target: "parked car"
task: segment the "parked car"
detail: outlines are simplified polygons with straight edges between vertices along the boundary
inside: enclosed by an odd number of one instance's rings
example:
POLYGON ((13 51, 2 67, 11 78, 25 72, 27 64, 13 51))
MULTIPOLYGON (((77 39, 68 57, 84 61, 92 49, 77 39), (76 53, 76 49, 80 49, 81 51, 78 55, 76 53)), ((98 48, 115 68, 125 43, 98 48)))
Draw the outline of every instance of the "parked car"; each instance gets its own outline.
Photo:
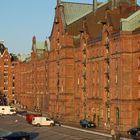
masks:
POLYGON ((61 123, 58 116, 54 117, 52 117, 50 118, 54 121, 54 125, 62 126, 61 125, 61 123))
POLYGON ((0 114, 3 115, 15 115, 17 110, 15 107, 11 106, 0 106, 0 114))
POLYGON ((81 119, 83 120, 80 120, 80 124, 81 126, 86 128, 91 127, 96 127, 96 124, 93 122, 85 119, 81 119))
POLYGON ((1 131, 0 134, 0 140, 30 140, 30 134, 26 132, 22 131, 13 132, 9 132, 1 131))
POLYGON ((54 120, 51 119, 47 117, 39 116, 41 117, 33 117, 32 121, 32 125, 39 126, 54 126, 55 125, 54 120))
POLYGON ((56 119, 51 119, 54 121, 54 125, 58 125, 61 126, 61 125, 60 121, 56 119))
POLYGON ((17 111, 17 114, 23 116, 25 116, 29 113, 25 110, 19 110, 21 111, 17 111))
POLYGON ((38 115, 38 117, 43 115, 41 114, 40 114, 28 113, 30 114, 26 114, 26 120, 30 125, 32 122, 33 117, 37 117, 38 115))
POLYGON ((132 128, 127 131, 128 134, 131 135, 136 136, 140 136, 140 128, 136 127, 134 128, 132 128))

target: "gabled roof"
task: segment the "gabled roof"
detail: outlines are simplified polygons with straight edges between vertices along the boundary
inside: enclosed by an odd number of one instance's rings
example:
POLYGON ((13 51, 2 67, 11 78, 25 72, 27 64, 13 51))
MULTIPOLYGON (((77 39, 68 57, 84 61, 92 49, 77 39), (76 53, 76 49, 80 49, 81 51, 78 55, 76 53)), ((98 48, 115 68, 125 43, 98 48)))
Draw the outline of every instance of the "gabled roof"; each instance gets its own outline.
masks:
POLYGON ((93 7, 93 5, 91 4, 78 3, 68 2, 61 2, 61 6, 63 6, 64 17, 66 25, 68 25, 79 19, 84 16, 88 14, 92 11, 93 7))
POLYGON ((86 15, 74 22, 67 26, 67 30, 70 35, 74 35, 75 36, 79 34, 82 29, 83 31, 83 21, 87 22, 86 23, 86 25, 87 31, 88 33, 91 38, 96 38, 96 37, 101 35, 102 31, 101 33, 102 29, 102 25, 98 23, 100 22, 98 21, 105 21, 105 13, 107 12, 105 12, 107 8, 112 4, 109 3, 104 3, 100 5, 99 5, 96 11, 95 12, 91 11, 90 13, 86 15))
POLYGON ((36 41, 36 51, 41 50, 48 50, 49 52, 50 48, 50 43, 49 39, 46 39, 44 43, 44 41, 36 41), (46 43, 46 44, 45 45, 45 43, 46 43))
MULTIPOLYGON (((66 26, 66 31, 67 29, 68 34, 75 36, 77 36, 83 28, 83 22, 85 19, 86 25, 86 31, 88 31, 89 37, 92 38, 98 38, 102 33, 102 24, 99 24, 99 22, 105 22, 110 24, 111 26, 112 24, 113 30, 114 32, 122 30, 120 25, 121 18, 126 18, 128 17, 138 10, 138 7, 134 8, 134 5, 129 3, 130 2, 121 2, 120 0, 120 5, 117 7, 113 9, 112 6, 112 2, 110 1, 99 5, 98 6, 96 10, 97 11, 91 11, 91 9, 90 8, 89 12, 85 13, 85 16, 82 17, 72 22, 72 20, 71 19, 71 23, 66 26)), ((69 6, 67 5, 71 10, 71 4, 70 2, 69 6)), ((74 12, 73 10, 72 15, 75 11, 76 14, 76 8, 74 12)), ((66 11, 64 9, 64 15, 66 11)), ((68 13, 71 14, 71 11, 68 13)), ((69 10, 68 8, 67 10, 69 10)))
POLYGON ((122 30, 127 31, 133 31, 138 28, 140 27, 140 10, 137 11, 133 14, 127 18, 123 18, 121 19, 122 25, 122 30))
POLYGON ((45 49, 44 42, 38 41, 36 43, 36 50, 44 50, 45 49))

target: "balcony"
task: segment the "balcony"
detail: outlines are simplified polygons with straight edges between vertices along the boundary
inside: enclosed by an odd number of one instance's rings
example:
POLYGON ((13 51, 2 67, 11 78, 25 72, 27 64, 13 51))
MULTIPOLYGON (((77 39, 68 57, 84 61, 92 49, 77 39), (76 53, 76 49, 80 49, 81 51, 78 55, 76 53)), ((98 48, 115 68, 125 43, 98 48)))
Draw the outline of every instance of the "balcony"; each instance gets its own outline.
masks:
POLYGON ((60 65, 60 61, 58 59, 56 63, 58 64, 56 65, 60 65))
POLYGON ((109 79, 109 70, 108 70, 106 71, 105 72, 106 78, 109 79))
POLYGON ((85 67, 86 65, 86 58, 82 63, 85 67))
POLYGON ((109 100, 105 102, 105 104, 107 108, 110 108, 111 104, 109 100))
POLYGON ((86 91, 86 86, 83 86, 82 88, 85 93, 86 91))
POLYGON ((84 80, 86 80, 86 75, 83 75, 84 80))
POLYGON ((109 58, 108 54, 105 58, 106 63, 110 64, 109 63, 109 58))
POLYGON ((82 76, 83 76, 84 79, 86 79, 86 71, 85 71, 82 76))
POLYGON ((105 44, 105 48, 108 49, 109 49, 109 44, 107 44, 109 43, 105 44))
POLYGON ((84 55, 85 53, 86 55, 86 48, 85 48, 82 50, 84 55))
POLYGON ((104 87, 107 93, 108 92, 109 92, 110 85, 108 84, 104 87))

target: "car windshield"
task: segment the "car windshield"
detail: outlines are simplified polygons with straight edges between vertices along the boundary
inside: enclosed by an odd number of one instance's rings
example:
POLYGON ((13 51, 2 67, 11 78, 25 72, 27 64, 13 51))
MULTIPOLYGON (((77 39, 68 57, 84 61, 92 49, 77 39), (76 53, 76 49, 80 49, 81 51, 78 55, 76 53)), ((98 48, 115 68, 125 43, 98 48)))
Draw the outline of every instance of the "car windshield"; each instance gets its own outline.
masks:
POLYGON ((131 130, 135 131, 139 130, 137 128, 132 128, 131 130))

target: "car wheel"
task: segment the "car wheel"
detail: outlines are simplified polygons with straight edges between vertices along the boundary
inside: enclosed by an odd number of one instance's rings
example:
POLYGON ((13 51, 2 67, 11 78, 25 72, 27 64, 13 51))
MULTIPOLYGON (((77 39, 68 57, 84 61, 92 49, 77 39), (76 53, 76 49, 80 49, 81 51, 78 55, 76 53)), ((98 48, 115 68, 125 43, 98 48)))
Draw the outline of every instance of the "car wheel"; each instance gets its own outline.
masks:
POLYGON ((28 140, 24 137, 23 136, 21 140, 28 140))
POLYGON ((91 127, 91 124, 86 125, 89 127, 91 127))
POLYGON ((37 126, 38 127, 42 126, 38 123, 37 126))
POLYGON ((50 126, 54 126, 53 122, 52 124, 51 122, 50 126))

